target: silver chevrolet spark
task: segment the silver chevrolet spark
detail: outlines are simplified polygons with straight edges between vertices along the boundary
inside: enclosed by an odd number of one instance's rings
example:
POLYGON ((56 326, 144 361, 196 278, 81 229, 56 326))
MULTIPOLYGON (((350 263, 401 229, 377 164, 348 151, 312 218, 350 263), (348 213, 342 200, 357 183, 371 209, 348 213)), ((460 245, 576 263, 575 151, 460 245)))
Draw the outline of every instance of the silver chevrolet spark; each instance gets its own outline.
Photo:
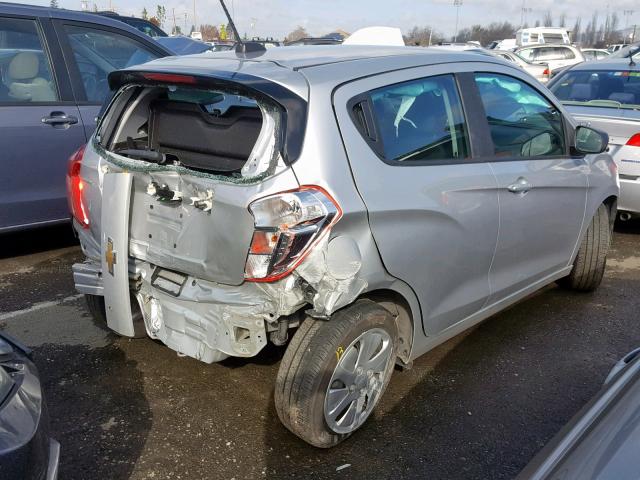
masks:
POLYGON ((111 74, 109 81, 115 94, 89 143, 70 158, 68 182, 70 204, 86 261, 73 266, 76 289, 86 295, 91 312, 117 333, 131 337, 148 335, 179 353, 208 363, 258 355, 268 342, 287 346, 276 381, 275 402, 280 419, 289 430, 312 445, 329 448, 350 436, 370 416, 388 384, 395 365, 405 366, 437 345, 552 282, 581 291, 595 290, 603 276, 618 193, 616 165, 607 153, 607 135, 575 123, 548 90, 523 71, 499 59, 478 54, 403 47, 309 46, 274 49, 250 54, 230 52, 164 59, 111 74))

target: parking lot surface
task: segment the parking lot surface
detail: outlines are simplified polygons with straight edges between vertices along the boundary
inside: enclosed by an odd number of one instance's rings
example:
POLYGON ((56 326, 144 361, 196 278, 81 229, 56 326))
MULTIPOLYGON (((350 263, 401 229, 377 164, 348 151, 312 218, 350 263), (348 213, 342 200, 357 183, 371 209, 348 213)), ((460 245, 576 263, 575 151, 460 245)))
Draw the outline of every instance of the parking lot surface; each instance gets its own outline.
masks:
POLYGON ((599 389, 610 367, 628 351, 640 345, 640 222, 617 225, 604 284, 593 294, 576 294, 551 286, 418 359, 411 371, 396 371, 375 415, 351 439, 331 450, 318 450, 301 442, 280 425, 274 409, 272 387, 284 349, 269 347, 254 359, 232 359, 211 366, 178 355, 151 339, 128 339, 115 336, 89 318, 82 297, 74 291, 70 265, 83 257, 66 227, 3 237, 0 262, 0 327, 34 348, 51 414, 53 435, 62 443, 60 479, 114 479, 377 478, 485 479, 514 477, 535 454, 599 389))

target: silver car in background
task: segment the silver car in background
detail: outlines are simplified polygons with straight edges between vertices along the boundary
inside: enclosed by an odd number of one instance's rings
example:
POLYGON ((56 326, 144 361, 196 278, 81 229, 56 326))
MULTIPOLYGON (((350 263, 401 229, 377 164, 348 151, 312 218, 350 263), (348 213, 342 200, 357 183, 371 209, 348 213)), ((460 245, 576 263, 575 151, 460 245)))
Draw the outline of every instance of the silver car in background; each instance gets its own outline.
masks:
POLYGON ((73 266, 76 289, 86 295, 93 315, 124 336, 150 336, 179 353, 207 363, 257 355, 268 343, 287 346, 275 384, 274 405, 285 427, 316 447, 333 447, 357 430, 371 414, 389 382, 395 364, 405 365, 448 339, 554 281, 578 291, 593 291, 602 281, 618 193, 615 165, 606 150, 607 134, 577 125, 552 94, 515 65, 489 55, 422 48, 336 45, 277 48, 248 54, 228 52, 165 59, 110 74, 109 82, 116 93, 90 142, 72 157, 68 182, 74 221, 86 260, 73 266))
POLYGON ((640 349, 636 349, 623 357, 611 370, 602 389, 543 449, 518 476, 516 480, 585 480, 633 479, 638 477, 638 444, 640 444, 640 402, 640 349))
POLYGON ((503 58, 514 63, 538 80, 542 83, 548 82, 550 77, 550 71, 548 65, 532 63, 514 52, 503 50, 490 50, 489 52, 493 55, 503 58))
POLYGON ((540 44, 521 47, 515 50, 518 55, 533 63, 547 65, 553 75, 554 70, 571 66, 585 61, 585 58, 580 49, 572 45, 560 44, 556 45, 550 44, 540 44))
POLYGON ((552 91, 565 105, 580 124, 600 129, 608 133, 611 153, 618 167, 621 191, 618 205, 621 220, 627 220, 635 216, 640 216, 640 68, 628 59, 606 59, 598 62, 591 62, 575 66, 554 78, 550 86, 552 91))

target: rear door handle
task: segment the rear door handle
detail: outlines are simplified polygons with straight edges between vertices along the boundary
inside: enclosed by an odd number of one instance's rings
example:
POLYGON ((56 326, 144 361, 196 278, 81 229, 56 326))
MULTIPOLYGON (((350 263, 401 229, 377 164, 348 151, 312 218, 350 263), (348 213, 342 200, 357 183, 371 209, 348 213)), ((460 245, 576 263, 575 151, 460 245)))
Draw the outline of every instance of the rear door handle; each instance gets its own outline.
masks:
POLYGON ((525 193, 532 189, 532 186, 525 178, 521 177, 515 182, 507 187, 508 190, 513 193, 525 193))
POLYGON ((46 116, 41 119, 42 123, 54 126, 72 125, 78 123, 78 118, 72 115, 68 115, 64 112, 58 111, 54 111, 48 116, 46 116))

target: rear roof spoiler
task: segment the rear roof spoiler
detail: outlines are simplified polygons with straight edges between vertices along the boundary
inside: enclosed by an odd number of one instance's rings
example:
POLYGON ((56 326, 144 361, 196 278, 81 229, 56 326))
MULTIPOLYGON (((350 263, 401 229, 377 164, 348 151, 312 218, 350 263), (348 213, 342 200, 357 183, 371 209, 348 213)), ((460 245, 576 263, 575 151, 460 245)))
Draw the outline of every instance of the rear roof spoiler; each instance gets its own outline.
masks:
POLYGON ((307 101, 292 91, 279 84, 260 77, 234 71, 209 71, 204 75, 200 73, 178 72, 174 70, 137 68, 135 69, 117 70, 110 73, 108 79, 110 89, 115 92, 126 85, 186 85, 194 88, 235 90, 240 94, 271 100, 283 108, 286 114, 282 119, 284 136, 282 156, 285 163, 290 166, 300 156, 306 127, 307 110, 308 106, 307 101))

